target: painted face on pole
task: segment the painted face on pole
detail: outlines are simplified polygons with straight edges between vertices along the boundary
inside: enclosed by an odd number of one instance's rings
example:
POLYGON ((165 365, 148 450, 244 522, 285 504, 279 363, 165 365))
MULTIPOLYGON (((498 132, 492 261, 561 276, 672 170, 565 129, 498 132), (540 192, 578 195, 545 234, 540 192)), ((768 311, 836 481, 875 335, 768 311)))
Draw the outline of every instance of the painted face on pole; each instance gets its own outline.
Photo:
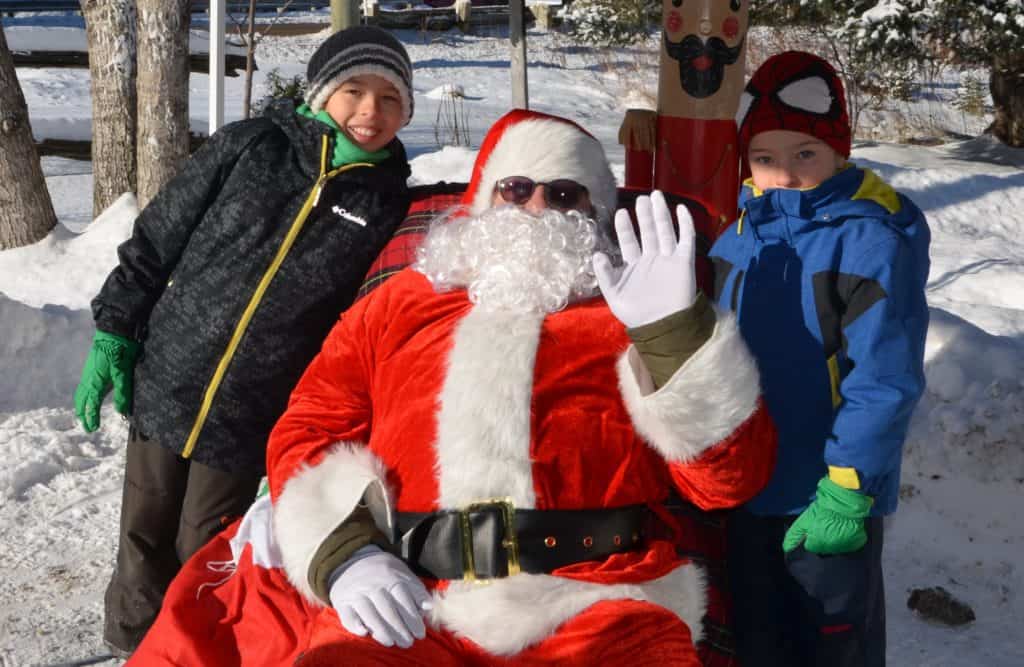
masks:
POLYGON ((659 113, 671 116, 712 119, 728 119, 734 114, 743 85, 744 53, 748 23, 749 0, 663 0, 662 45, 659 88, 659 113))

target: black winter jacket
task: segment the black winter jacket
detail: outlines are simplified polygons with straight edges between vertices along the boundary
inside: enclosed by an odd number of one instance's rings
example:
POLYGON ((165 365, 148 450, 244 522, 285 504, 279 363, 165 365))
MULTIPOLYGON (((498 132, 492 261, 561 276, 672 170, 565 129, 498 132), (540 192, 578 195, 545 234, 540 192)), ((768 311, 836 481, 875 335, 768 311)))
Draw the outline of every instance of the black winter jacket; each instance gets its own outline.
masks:
POLYGON ((131 238, 117 249, 120 261, 91 305, 97 329, 143 341, 143 353, 134 370, 133 420, 138 429, 164 446, 204 464, 225 471, 262 472, 268 434, 286 405, 290 392, 342 311, 351 304, 364 276, 405 215, 410 201, 406 184, 409 171, 404 149, 396 139, 387 147, 392 155, 378 166, 329 169, 335 133, 323 123, 297 115, 293 101, 275 103, 264 117, 230 124, 212 136, 137 217, 131 238))

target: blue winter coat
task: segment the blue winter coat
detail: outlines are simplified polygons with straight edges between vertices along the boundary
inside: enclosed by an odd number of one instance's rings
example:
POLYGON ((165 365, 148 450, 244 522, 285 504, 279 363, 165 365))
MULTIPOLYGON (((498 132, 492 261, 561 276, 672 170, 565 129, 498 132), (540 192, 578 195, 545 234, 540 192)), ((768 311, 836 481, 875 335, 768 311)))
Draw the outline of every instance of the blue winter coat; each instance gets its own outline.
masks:
POLYGON ((766 402, 779 431, 778 463, 769 485, 746 506, 757 515, 798 514, 813 500, 816 484, 832 467, 855 470, 861 491, 874 497, 873 515, 890 514, 897 504, 902 449, 910 417, 924 387, 923 356, 928 320, 925 289, 929 268, 929 228, 920 210, 869 170, 851 166, 812 190, 771 190, 760 194, 748 181, 740 197, 741 218, 720 236, 710 252, 715 268, 714 297, 719 306, 736 311, 742 333, 759 363, 766 402))

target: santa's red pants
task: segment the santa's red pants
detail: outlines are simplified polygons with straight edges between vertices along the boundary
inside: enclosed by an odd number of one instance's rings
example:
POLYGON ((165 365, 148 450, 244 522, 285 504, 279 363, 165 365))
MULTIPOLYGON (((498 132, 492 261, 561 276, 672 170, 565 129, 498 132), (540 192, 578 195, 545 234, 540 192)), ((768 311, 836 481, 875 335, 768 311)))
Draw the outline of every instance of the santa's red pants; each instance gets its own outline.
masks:
POLYGON ((254 566, 249 546, 244 550, 233 575, 217 565, 231 560, 229 541, 239 527, 236 522, 188 561, 171 585, 156 623, 128 663, 129 667, 153 667, 163 665, 215 665, 219 667, 245 667, 293 665, 304 667, 332 666, 365 667, 421 665, 425 667, 504 665, 527 666, 555 665, 573 667, 600 664, 632 664, 700 667, 688 627, 674 614, 658 606, 634 600, 603 601, 590 607, 558 628, 553 635, 510 658, 497 658, 469 641, 442 630, 428 629, 428 636, 407 649, 382 646, 370 638, 357 637, 343 629, 334 610, 312 605, 303 599, 279 569, 254 566))
POLYGON ((310 646, 296 664, 302 667, 334 667, 340 665, 355 667, 478 667, 505 665, 521 667, 548 666, 589 667, 595 665, 638 665, 696 667, 700 665, 687 627, 672 613, 649 603, 631 600, 616 600, 597 603, 560 627, 554 635, 510 658, 499 658, 488 653, 472 642, 457 637, 448 632, 429 629, 426 638, 417 641, 408 649, 387 648, 368 638, 355 637, 342 628, 334 615, 325 615, 316 623, 310 646))

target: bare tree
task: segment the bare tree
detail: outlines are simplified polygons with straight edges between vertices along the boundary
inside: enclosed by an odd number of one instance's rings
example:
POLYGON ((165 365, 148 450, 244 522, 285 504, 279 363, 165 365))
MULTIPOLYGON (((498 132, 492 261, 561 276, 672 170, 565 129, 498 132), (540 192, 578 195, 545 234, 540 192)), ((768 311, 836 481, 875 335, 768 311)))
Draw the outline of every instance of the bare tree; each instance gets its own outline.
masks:
POLYGON ((0 23, 0 250, 27 245, 43 239, 56 224, 56 218, 33 139, 26 102, 16 75, 14 64, 3 29, 0 23))
POLYGON ((97 216, 124 192, 135 192, 136 186, 136 20, 134 0, 81 0, 81 8, 85 20, 88 44, 91 85, 92 115, 93 216, 97 216))
POLYGON ((140 207, 144 206, 177 171, 189 153, 190 142, 188 108, 190 0, 138 0, 137 34, 138 38, 138 131, 137 135, 138 187, 137 194, 140 207))
POLYGON ((246 52, 246 69, 243 102, 243 118, 248 119, 251 114, 251 104, 252 82, 254 67, 254 55, 256 43, 255 36, 255 26, 256 0, 249 0, 248 17, 248 25, 245 38, 246 52))
POLYGON ((271 32, 283 14, 290 6, 293 0, 287 0, 278 7, 276 16, 268 23, 262 23, 261 36, 257 36, 256 23, 256 0, 249 0, 249 5, 246 17, 246 26, 242 25, 241 21, 232 14, 228 14, 236 27, 236 31, 242 43, 227 42, 235 46, 244 46, 246 50, 246 68, 243 101, 243 118, 247 119, 251 117, 253 110, 252 98, 253 76, 255 69, 255 50, 262 38, 271 32))

